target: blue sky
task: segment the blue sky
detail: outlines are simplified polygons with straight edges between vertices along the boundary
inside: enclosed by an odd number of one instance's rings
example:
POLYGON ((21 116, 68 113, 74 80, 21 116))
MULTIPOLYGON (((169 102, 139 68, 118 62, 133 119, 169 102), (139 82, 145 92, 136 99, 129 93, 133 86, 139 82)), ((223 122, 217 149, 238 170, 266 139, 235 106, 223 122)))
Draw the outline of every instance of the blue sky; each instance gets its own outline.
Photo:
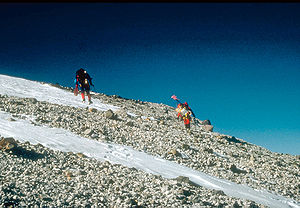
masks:
POLYGON ((174 94, 180 99, 188 102, 199 119, 210 119, 214 127, 215 131, 235 136, 277 152, 296 154, 300 154, 300 40, 300 4, 294 3, 113 3, 10 3, 1 3, 0 8, 0 25, 1 29, 0 42, 0 73, 41 81, 56 83, 66 86, 73 86, 74 72, 83 66, 92 76, 97 91, 110 95, 115 94, 128 98, 167 104, 175 107, 176 103, 169 97, 174 94))

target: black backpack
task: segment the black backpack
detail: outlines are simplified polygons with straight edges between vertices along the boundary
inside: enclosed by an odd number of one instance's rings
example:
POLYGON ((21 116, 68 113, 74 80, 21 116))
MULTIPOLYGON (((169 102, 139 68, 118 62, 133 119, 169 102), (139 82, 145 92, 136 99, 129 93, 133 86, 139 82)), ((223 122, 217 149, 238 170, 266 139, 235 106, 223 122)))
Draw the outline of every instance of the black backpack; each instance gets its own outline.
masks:
POLYGON ((85 80, 86 79, 90 81, 91 84, 91 79, 88 73, 85 73, 85 70, 81 68, 81 70, 80 68, 77 72, 76 70, 76 79, 77 79, 79 83, 84 84, 85 80))

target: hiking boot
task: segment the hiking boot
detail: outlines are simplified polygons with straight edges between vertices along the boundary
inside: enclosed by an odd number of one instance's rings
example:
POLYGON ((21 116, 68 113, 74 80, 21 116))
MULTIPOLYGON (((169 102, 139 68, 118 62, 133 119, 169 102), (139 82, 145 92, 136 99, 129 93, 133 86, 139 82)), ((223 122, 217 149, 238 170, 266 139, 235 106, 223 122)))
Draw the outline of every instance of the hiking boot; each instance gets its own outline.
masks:
POLYGON ((88 102, 88 104, 92 104, 93 103, 90 99, 88 102))
POLYGON ((82 103, 85 103, 85 99, 84 100, 83 98, 82 103))

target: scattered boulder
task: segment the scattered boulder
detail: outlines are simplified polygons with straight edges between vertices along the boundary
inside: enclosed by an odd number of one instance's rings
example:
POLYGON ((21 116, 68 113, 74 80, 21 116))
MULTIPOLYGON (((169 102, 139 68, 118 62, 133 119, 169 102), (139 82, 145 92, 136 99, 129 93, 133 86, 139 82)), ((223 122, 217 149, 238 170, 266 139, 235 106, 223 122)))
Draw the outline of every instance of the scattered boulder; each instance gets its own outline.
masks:
POLYGON ((220 135, 216 136, 217 139, 222 140, 228 140, 225 138, 228 138, 224 135, 220 135))
POLYGON ((165 124, 164 120, 160 120, 159 123, 161 125, 165 125, 165 124))
POLYGON ((128 115, 126 110, 122 108, 120 108, 117 112, 116 110, 116 114, 120 116, 122 118, 128 118, 131 116, 129 115, 128 115))
POLYGON ((95 139, 100 137, 99 136, 97 133, 96 133, 92 133, 91 138, 95 139))
POLYGON ((189 177, 182 176, 178 176, 178 177, 174 179, 180 183, 190 183, 190 181, 189 177))
POLYGON ((234 173, 240 174, 241 173, 247 173, 247 171, 237 168, 233 163, 230 167, 230 170, 234 173))
POLYGON ((12 122, 16 121, 16 120, 12 118, 7 118, 9 119, 7 120, 12 122))
POLYGON ((82 153, 77 153, 76 155, 81 158, 83 158, 87 156, 82 153))
POLYGON ((177 149, 172 149, 172 150, 168 152, 168 153, 178 157, 181 157, 181 153, 176 150, 177 149))
POLYGON ((233 208, 242 208, 242 206, 240 206, 240 205, 236 200, 234 204, 233 203, 233 208))
POLYGON ((260 207, 253 202, 251 202, 249 206, 249 208, 258 208, 260 207))
POLYGON ((183 149, 188 150, 190 149, 190 146, 186 144, 183 144, 182 147, 183 149))
POLYGON ((241 141, 237 139, 233 136, 229 136, 226 138, 229 142, 240 143, 241 143, 241 141))
POLYGON ((255 159, 253 155, 251 155, 250 158, 250 163, 249 161, 250 165, 254 165, 255 159))
POLYGON ((116 117, 116 116, 112 110, 110 109, 105 112, 105 117, 109 119, 115 119, 116 117))
POLYGON ((192 192, 190 190, 182 189, 179 191, 179 194, 181 194, 187 197, 192 195, 192 192))
POLYGON ((186 183, 193 186, 199 186, 199 185, 193 182, 188 178, 190 177, 182 176, 177 176, 179 177, 175 178, 176 181, 181 184, 182 183, 186 183))
POLYGON ((213 190, 213 191, 215 194, 224 196, 227 195, 223 192, 225 191, 219 190, 213 190))
POLYGON ((66 176, 67 180, 71 180, 71 177, 74 175, 69 171, 65 171, 65 178, 66 176))
POLYGON ((27 98, 28 101, 34 104, 36 104, 38 102, 36 98, 27 98))
POLYGON ((84 134, 90 136, 94 133, 92 129, 86 129, 84 132, 84 134))
POLYGON ((211 125, 211 124, 210 120, 204 120, 203 122, 202 120, 202 125, 211 125))
POLYGON ((97 109, 93 108, 89 108, 89 112, 97 112, 97 109))
POLYGON ((14 138, 10 137, 6 137, 8 138, 2 138, 0 141, 0 149, 5 150, 3 151, 8 150, 9 150, 17 146, 17 143, 14 138))
POLYGON ((213 131, 213 126, 211 125, 204 125, 203 128, 204 131, 211 132, 213 131))
POLYGON ((116 99, 117 98, 122 98, 118 95, 111 95, 111 97, 116 99))
POLYGON ((128 126, 133 127, 134 125, 135 124, 131 121, 130 121, 125 124, 128 126))
POLYGON ((130 199, 130 204, 134 206, 137 206, 138 205, 138 201, 135 199, 130 199))

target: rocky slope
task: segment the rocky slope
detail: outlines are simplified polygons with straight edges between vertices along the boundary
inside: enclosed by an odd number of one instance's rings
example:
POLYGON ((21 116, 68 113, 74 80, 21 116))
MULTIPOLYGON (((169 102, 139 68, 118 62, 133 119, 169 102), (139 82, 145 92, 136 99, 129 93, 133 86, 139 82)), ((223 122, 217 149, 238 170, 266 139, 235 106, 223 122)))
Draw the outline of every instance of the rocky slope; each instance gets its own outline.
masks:
MULTIPOLYGON (((299 157, 286 154, 273 153, 266 149, 228 135, 204 131, 203 127, 192 125, 192 133, 188 134, 185 130, 182 122, 177 121, 175 109, 167 105, 127 99, 116 96, 109 96, 102 94, 93 95, 104 103, 121 107, 118 112, 104 112, 91 108, 77 108, 37 101, 37 99, 0 96, 0 110, 8 112, 17 118, 34 117, 34 125, 45 125, 67 129, 81 136, 100 141, 107 141, 126 145, 153 155, 160 156, 164 158, 203 172, 241 184, 245 184, 258 190, 265 189, 300 202, 299 168, 300 169, 299 157), (138 116, 130 116, 125 112, 130 112, 138 116)), ((195 186, 185 178, 170 180, 118 165, 114 165, 97 161, 71 153, 66 153, 50 150, 40 145, 20 144, 10 151, 0 151, 0 175, 1 179, 0 190, 0 206, 15 204, 22 207, 35 204, 39 206, 46 205, 54 207, 61 206, 130 207, 235 207, 264 207, 253 202, 232 198, 219 191, 215 191, 195 186)), ((73 90, 68 87, 64 90, 73 90)))

